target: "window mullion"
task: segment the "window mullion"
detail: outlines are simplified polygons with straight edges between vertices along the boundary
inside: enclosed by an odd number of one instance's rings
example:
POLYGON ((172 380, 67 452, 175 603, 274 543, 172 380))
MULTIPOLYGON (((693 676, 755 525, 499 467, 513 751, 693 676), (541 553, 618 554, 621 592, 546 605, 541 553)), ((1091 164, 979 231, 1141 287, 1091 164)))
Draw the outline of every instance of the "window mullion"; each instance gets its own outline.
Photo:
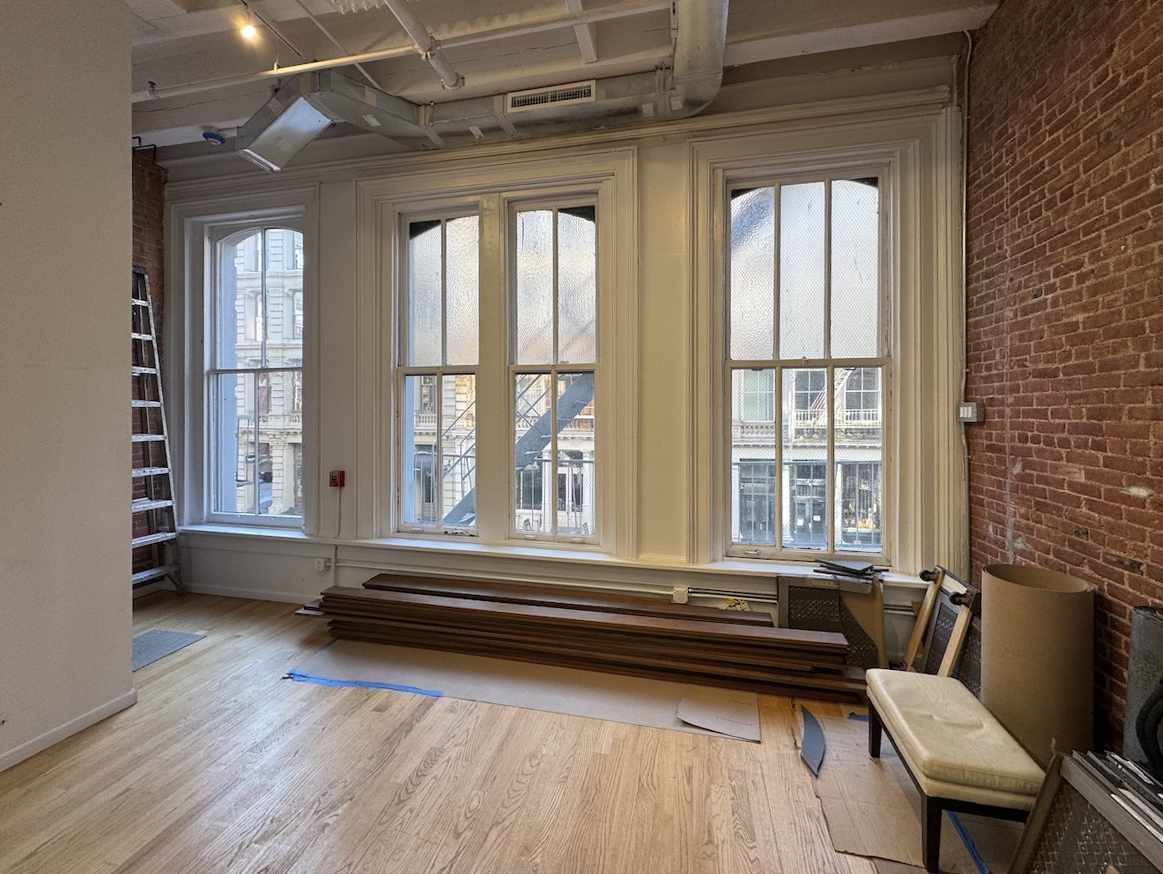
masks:
POLYGON ((258 383, 259 373, 251 373, 252 394, 254 417, 252 430, 253 436, 254 457, 252 470, 253 494, 253 508, 252 512, 257 518, 260 514, 259 460, 261 452, 259 438, 259 388, 258 383))
POLYGON ((775 457, 775 511, 774 516, 773 547, 780 550, 783 546, 782 526, 785 495, 783 491, 783 421, 782 413, 783 403, 782 381, 783 377, 783 368, 777 365, 773 371, 775 407, 774 411, 775 457))
POLYGON ((557 373, 556 368, 550 368, 549 375, 550 423, 551 444, 550 449, 550 467, 549 476, 551 484, 549 506, 552 536, 556 539, 558 532, 557 497, 558 442, 557 381, 557 373))
POLYGON ((436 422, 434 446, 434 465, 433 470, 434 486, 433 491, 436 501, 436 516, 435 523, 437 527, 443 530, 444 519, 443 514, 444 501, 443 486, 443 404, 444 376, 442 372, 435 376, 435 392, 436 422))

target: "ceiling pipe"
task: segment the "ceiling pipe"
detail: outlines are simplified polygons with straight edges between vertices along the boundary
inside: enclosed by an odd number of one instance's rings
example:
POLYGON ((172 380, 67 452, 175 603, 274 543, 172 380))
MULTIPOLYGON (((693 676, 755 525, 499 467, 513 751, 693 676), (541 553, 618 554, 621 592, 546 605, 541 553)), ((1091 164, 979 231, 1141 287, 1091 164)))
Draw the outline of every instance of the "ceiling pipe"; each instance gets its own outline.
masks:
MULTIPOLYGON (((149 88, 132 93, 132 102, 137 103, 210 91, 282 78, 306 72, 312 72, 415 55, 416 47, 409 45, 391 47, 250 73, 214 78, 167 86, 151 83, 149 88)), ((447 38, 440 41, 442 49, 480 44, 588 24, 618 19, 672 9, 672 0, 644 0, 636 2, 585 11, 581 14, 560 16, 533 23, 508 26, 447 38)))
POLYGON ((681 109, 675 107, 676 111, 684 111, 688 114, 699 112, 715 99, 721 87, 726 45, 726 35, 729 0, 674 0, 672 23, 675 29, 673 70, 676 95, 681 102, 681 109))
POLYGON ((392 13, 408 35, 422 58, 429 64, 440 79, 444 88, 450 90, 462 87, 464 83, 464 77, 455 71, 444 56, 439 44, 426 27, 412 12, 402 0, 381 0, 392 13))

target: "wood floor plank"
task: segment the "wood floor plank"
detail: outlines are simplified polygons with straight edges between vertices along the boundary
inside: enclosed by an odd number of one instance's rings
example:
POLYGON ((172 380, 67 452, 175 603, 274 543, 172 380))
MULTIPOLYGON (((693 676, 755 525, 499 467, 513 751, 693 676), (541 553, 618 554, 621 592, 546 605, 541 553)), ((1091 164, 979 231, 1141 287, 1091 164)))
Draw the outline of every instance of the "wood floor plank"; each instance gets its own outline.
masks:
MULTIPOLYGON (((336 874, 484 874, 640 874, 799 874, 873 874, 869 861, 835 854, 795 743, 796 710, 790 698, 760 697, 763 743, 757 744, 516 708, 381 690, 330 688, 281 679, 328 639, 323 622, 293 615, 293 606, 205 596, 158 594, 135 606, 135 627, 201 631, 207 638, 133 675, 140 694, 136 705, 0 775, 0 870, 14 874, 336 874)), ((835 704, 808 704, 820 715, 843 713, 835 704)))

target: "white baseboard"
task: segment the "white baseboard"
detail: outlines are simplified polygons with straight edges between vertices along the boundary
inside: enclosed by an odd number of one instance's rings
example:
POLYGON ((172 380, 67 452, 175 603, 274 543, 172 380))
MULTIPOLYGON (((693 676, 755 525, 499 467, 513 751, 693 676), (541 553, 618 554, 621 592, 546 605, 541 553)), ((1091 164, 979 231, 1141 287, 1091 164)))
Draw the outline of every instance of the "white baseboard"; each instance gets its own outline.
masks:
MULTIPOLYGON (((278 590, 207 585, 186 581, 185 586, 186 591, 197 594, 203 594, 243 599, 301 604, 318 596, 319 592, 305 597, 303 593, 284 590, 278 590)), ((320 591, 327 586, 330 582, 320 585, 320 591)))
POLYGON ((137 700, 137 690, 133 688, 123 694, 20 745, 11 750, 0 754, 0 772, 1 772, 108 717, 133 705, 137 700))

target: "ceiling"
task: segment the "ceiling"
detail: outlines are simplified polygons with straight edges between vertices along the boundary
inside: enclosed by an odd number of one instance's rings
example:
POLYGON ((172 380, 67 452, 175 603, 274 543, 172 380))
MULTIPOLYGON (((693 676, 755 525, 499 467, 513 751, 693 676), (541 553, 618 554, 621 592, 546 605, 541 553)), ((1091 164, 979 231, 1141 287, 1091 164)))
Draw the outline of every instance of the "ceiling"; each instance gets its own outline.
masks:
MULTIPOLYGON (((344 15, 335 10, 349 0, 250 0, 260 37, 248 44, 237 31, 249 18, 241 0, 125 0, 133 16, 134 132, 147 144, 167 145, 200 141, 204 128, 231 129, 245 121, 265 102, 276 79, 270 78, 159 98, 148 96, 151 81, 160 89, 192 82, 249 74, 302 62, 388 48, 408 49, 412 44, 394 16, 384 7, 344 15), (261 24, 262 17, 274 24, 282 38, 261 24), (308 12, 330 32, 335 42, 323 34, 308 12)), ((501 28, 526 28, 581 12, 617 16, 581 26, 560 26, 493 41, 445 48, 444 54, 466 83, 454 91, 445 90, 429 65, 413 51, 364 65, 368 73, 385 90, 420 104, 650 70, 669 60, 671 49, 670 17, 664 1, 637 0, 406 0, 408 6, 439 41, 501 28)), ((998 4, 992 0, 731 0, 726 63, 735 66, 794 56, 903 41, 979 28, 998 4)), ((357 0, 373 7, 379 0, 357 0)))

